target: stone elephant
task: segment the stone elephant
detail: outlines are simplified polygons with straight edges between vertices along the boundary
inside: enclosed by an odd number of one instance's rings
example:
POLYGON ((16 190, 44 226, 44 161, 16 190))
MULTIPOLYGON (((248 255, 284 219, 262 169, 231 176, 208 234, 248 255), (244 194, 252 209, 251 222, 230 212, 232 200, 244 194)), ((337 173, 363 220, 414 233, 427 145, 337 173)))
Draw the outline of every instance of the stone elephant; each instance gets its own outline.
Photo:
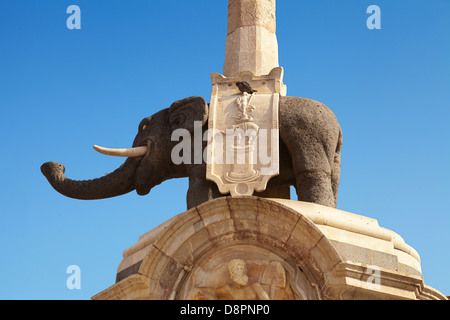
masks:
MULTIPOLYGON (((153 187, 168 179, 185 177, 189 177, 189 188, 187 192, 187 207, 191 208, 209 200, 222 196, 216 184, 206 179, 206 163, 196 164, 174 164, 171 158, 171 150, 178 142, 171 139, 174 129, 185 128, 192 131, 194 121, 201 121, 203 131, 208 129, 208 104, 202 97, 189 97, 175 102, 168 108, 164 109, 141 121, 132 148, 111 151, 111 154, 127 156, 125 162, 115 171, 100 178, 80 181, 67 178, 64 174, 65 170, 64 165, 54 162, 48 162, 41 165, 41 170, 55 190, 68 197, 79 199, 101 199, 121 195, 134 190, 140 195, 147 195, 153 187)), ((322 103, 306 98, 282 96, 279 101, 279 159, 280 173, 268 182, 266 190, 260 193, 254 192, 255 196, 290 199, 290 186, 293 185, 296 189, 298 200, 336 207, 340 174, 340 166, 342 139, 342 132, 334 113, 322 103)))

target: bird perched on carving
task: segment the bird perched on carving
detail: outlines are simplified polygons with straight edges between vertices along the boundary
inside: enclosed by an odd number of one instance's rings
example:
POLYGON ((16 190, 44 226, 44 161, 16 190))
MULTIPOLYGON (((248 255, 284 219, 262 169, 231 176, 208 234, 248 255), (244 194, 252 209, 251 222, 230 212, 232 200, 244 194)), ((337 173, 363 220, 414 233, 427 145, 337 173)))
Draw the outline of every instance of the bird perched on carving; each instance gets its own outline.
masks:
POLYGON ((242 82, 237 82, 236 85, 240 91, 242 93, 247 92, 245 93, 252 94, 258 91, 253 89, 252 89, 250 85, 245 81, 240 81, 242 82))

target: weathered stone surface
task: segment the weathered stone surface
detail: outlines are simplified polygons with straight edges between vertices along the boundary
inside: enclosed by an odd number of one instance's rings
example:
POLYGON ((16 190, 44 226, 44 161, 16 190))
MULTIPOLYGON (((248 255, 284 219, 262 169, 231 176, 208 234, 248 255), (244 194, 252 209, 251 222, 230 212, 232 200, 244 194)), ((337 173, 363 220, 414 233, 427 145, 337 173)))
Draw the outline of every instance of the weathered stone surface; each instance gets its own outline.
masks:
POLYGON ((226 42, 225 62, 223 68, 223 74, 228 77, 234 77, 238 76, 240 72, 247 71, 251 72, 256 75, 268 75, 273 68, 279 67, 278 44, 276 35, 263 27, 257 26, 248 26, 250 27, 239 28, 227 37, 226 42))
POLYGON ((230 34, 240 27, 253 26, 259 26, 263 27, 272 33, 276 33, 276 16, 275 18, 276 5, 275 0, 264 0, 260 1, 248 0, 229 0, 228 9, 228 35, 230 34))
POLYGON ((235 299, 417 299, 447 299, 443 294, 425 285, 420 269, 420 260, 417 253, 396 234, 379 226, 376 220, 348 212, 310 203, 277 199, 267 199, 255 197, 223 197, 208 202, 176 216, 166 223, 141 237, 137 244, 124 251, 124 259, 118 269, 118 282, 106 290, 93 297, 93 299, 235 299), (239 260, 242 267, 234 275, 229 266, 233 260, 239 260))

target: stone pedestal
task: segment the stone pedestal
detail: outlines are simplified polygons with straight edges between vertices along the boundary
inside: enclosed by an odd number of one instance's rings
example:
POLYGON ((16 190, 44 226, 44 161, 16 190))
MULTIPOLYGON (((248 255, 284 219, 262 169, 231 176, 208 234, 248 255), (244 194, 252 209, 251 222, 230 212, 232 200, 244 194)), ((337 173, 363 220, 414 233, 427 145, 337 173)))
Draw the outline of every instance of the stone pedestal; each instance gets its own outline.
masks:
POLYGON ((397 234, 379 226, 377 220, 328 207, 298 201, 252 197, 224 197, 210 201, 176 216, 140 237, 137 243, 124 251, 123 259, 118 268, 116 283, 93 297, 94 300, 141 299, 169 300, 174 299, 297 299, 301 300, 396 299, 447 299, 443 294, 425 284, 421 272, 419 255, 397 234))

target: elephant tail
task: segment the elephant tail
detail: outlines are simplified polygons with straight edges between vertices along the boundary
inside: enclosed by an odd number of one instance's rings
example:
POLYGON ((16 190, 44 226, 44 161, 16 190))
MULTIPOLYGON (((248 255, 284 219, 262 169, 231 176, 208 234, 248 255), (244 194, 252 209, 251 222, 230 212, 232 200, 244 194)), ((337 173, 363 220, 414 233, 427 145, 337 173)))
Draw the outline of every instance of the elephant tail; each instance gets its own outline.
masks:
POLYGON ((335 202, 335 208, 337 204, 338 188, 340 179, 341 167, 341 150, 343 142, 343 136, 341 128, 339 126, 339 134, 337 143, 335 151, 333 163, 331 165, 331 179, 335 202))

